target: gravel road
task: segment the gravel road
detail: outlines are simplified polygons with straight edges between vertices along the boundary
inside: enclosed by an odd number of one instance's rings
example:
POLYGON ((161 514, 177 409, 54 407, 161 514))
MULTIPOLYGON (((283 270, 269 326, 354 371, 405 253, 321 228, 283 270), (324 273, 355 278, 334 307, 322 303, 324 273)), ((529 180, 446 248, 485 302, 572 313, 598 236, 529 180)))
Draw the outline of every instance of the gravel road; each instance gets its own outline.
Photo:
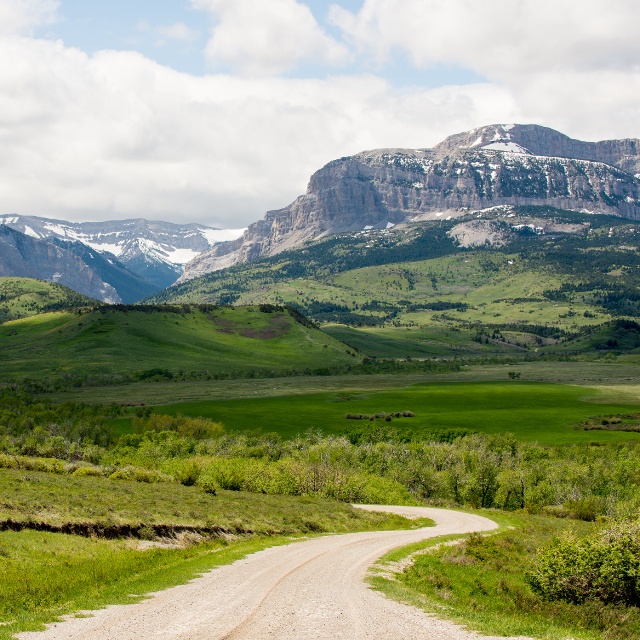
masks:
POLYGON ((497 526, 492 521, 478 516, 440 509, 412 507, 365 507, 363 508, 390 511, 408 516, 433 518, 438 526, 411 531, 371 532, 321 537, 261 551, 229 565, 217 568, 187 584, 160 592, 137 604, 112 606, 93 613, 91 617, 70 619, 49 626, 45 632, 19 634, 18 638, 25 640, 244 640, 372 639, 383 640, 470 640, 479 636, 449 622, 436 619, 414 608, 394 602, 367 587, 363 580, 367 569, 381 556, 394 548, 424 539, 447 534, 491 530, 497 526))

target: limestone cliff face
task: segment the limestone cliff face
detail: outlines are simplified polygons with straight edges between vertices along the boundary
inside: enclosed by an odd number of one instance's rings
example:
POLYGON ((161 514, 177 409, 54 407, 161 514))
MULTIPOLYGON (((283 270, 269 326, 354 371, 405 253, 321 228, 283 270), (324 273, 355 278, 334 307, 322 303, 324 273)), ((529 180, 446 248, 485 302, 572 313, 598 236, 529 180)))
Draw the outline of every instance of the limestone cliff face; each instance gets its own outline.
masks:
POLYGON ((30 237, 4 225, 0 225, 0 276, 15 276, 35 278, 59 283, 90 297, 110 303, 118 303, 122 301, 115 288, 102 280, 80 257, 69 251, 48 242, 30 237))
POLYGON ((616 140, 600 142, 584 142, 572 139, 554 130, 534 125, 492 125, 450 137, 432 149, 384 149, 365 152, 331 162, 312 176, 306 193, 284 209, 268 212, 264 219, 251 225, 242 237, 232 242, 219 244, 186 265, 181 281, 242 262, 255 260, 327 235, 373 227, 378 228, 437 215, 455 215, 499 205, 550 205, 560 208, 613 214, 632 219, 640 219, 640 140, 616 140))

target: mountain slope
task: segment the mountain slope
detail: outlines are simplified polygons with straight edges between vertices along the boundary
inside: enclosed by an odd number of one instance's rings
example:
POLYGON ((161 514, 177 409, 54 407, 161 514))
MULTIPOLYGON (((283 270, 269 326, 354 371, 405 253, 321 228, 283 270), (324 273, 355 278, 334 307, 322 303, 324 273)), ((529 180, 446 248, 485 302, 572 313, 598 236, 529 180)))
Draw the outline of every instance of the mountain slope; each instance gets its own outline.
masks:
POLYGON ((109 283, 117 292, 122 302, 127 304, 135 302, 158 291, 158 287, 154 284, 145 280, 129 269, 111 254, 103 254, 78 241, 71 241, 58 238, 50 238, 49 242, 70 252, 77 256, 86 264, 104 281, 109 283))
POLYGON ((1 277, 0 282, 0 323, 7 321, 55 311, 67 310, 79 307, 95 306, 98 302, 59 284, 26 278, 1 277))
POLYGON ((268 212, 264 219, 251 225, 240 239, 217 245, 188 263, 179 282, 242 262, 248 262, 299 246, 304 242, 335 234, 371 228, 389 228, 401 222, 453 217, 477 210, 503 205, 547 205, 559 208, 611 214, 633 219, 640 219, 640 140, 626 140, 591 143, 573 140, 556 131, 534 125, 492 125, 450 137, 432 149, 385 149, 365 152, 331 162, 312 176, 306 193, 284 209, 268 212))
POLYGON ((0 324, 3 364, 0 377, 4 379, 27 376, 39 379, 64 375, 84 377, 99 375, 111 376, 117 380, 124 374, 141 373, 140 379, 155 376, 172 376, 180 371, 199 372, 205 377, 222 377, 240 373, 313 368, 354 363, 358 361, 344 345, 316 329, 302 324, 287 310, 270 307, 219 308, 215 307, 154 307, 134 306, 102 307, 79 316, 72 313, 51 313, 0 324))
POLYGON ((182 272, 183 265, 218 242, 237 237, 243 230, 221 230, 197 224, 184 225, 141 219, 114 221, 76 223, 33 216, 5 215, 0 217, 0 225, 5 225, 36 239, 57 239, 80 242, 98 252, 115 256, 130 270, 144 280, 153 283, 158 290, 171 285, 182 272))
POLYGON ((0 276, 17 276, 45 280, 62 284, 84 295, 107 302, 118 303, 121 299, 114 287, 107 283, 78 256, 68 250, 23 234, 5 225, 0 225, 0 276))
MULTIPOLYGON (((249 263, 243 263, 179 284, 155 296, 153 301, 178 303, 197 302, 247 304, 272 303, 293 305, 336 337, 370 355, 389 357, 416 357, 506 352, 521 354, 561 349, 569 340, 601 324, 640 315, 640 229, 637 224, 616 216, 598 216, 543 207, 501 207, 452 219, 399 225, 389 230, 372 230, 334 236, 249 263), (325 323, 340 323, 351 328, 338 328, 325 323)), ((570 347, 578 350, 608 343, 606 339, 570 347)))

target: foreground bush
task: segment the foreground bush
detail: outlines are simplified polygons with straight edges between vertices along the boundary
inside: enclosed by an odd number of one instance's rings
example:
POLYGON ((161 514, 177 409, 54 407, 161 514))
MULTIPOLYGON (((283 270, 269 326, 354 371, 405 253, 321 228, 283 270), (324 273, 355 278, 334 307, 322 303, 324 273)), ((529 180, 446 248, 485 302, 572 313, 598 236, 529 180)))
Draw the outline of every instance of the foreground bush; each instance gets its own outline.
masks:
POLYGON ((578 539, 570 533, 554 539, 551 544, 540 552, 533 568, 527 575, 527 580, 535 592, 548 600, 581 603, 591 600, 598 600, 608 604, 616 603, 640 606, 640 521, 628 523, 617 523, 587 538, 578 539))

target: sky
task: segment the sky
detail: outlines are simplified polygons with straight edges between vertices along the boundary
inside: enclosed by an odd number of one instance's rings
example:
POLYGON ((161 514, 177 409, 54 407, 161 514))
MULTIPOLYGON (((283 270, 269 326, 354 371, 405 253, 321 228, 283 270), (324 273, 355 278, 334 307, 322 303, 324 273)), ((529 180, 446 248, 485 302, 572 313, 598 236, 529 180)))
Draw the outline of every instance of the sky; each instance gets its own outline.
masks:
POLYGON ((197 222, 223 228, 240 228, 287 204, 305 191, 310 175, 331 160, 371 148, 430 147, 452 134, 493 123, 537 123, 585 140, 640 137, 640 2, 633 0, 257 0, 0 0, 0 212, 82 221, 142 217, 183 223, 197 222))

